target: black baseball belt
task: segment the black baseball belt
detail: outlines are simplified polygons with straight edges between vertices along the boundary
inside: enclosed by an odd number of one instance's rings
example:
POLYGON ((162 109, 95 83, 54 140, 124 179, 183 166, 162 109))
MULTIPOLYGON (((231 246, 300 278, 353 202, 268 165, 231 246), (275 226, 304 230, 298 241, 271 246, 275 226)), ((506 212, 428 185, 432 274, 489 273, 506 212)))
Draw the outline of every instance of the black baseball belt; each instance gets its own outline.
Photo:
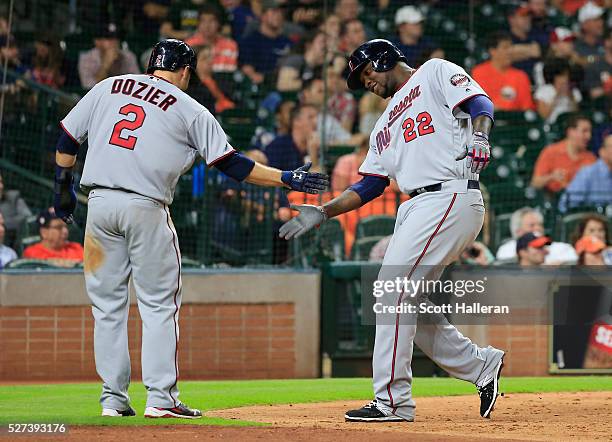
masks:
MULTIPOLYGON (((415 190, 408 194, 412 198, 424 193, 429 192, 434 192, 442 190, 442 183, 439 183, 427 186, 415 190)), ((467 189, 480 189, 479 181, 475 180, 468 180, 467 189)))

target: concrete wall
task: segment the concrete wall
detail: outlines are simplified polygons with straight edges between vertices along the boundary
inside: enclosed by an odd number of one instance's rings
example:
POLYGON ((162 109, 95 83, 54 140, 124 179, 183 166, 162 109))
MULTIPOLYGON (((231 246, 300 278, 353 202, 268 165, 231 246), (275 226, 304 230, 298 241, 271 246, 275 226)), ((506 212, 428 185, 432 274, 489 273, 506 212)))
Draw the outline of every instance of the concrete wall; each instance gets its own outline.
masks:
MULTIPOLYGON (((183 300, 180 316, 181 338, 179 346, 179 365, 181 378, 300 378, 315 377, 319 375, 320 276, 317 272, 224 270, 220 271, 186 271, 183 276, 183 300)), ((57 273, 7 271, 0 273, 0 380, 55 379, 96 379, 93 355, 93 322, 82 273, 69 271, 57 273)), ((141 324, 135 305, 130 312, 128 330, 134 378, 140 375, 140 354, 141 324)))

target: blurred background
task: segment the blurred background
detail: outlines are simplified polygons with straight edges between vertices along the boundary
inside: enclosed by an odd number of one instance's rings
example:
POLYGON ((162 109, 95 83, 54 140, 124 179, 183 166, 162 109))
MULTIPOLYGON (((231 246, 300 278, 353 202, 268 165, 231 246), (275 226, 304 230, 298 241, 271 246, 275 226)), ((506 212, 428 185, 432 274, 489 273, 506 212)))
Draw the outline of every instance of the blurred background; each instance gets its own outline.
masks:
MULTIPOLYGON (((112 75, 144 72, 152 46, 161 39, 171 37, 185 40, 198 51, 198 67, 187 92, 216 115, 235 147, 258 160, 280 168, 296 168, 308 160, 332 176, 332 192, 322 196, 323 202, 359 179, 357 170, 367 151, 369 134, 387 102, 371 94, 346 88, 347 58, 358 45, 371 38, 387 38, 397 44, 414 68, 436 56, 462 65, 487 91, 497 108, 492 140, 495 161, 481 177, 489 211, 478 245, 464 258, 491 264, 503 242, 524 232, 509 228, 513 211, 529 205, 542 215, 538 228, 557 241, 574 245, 575 228, 584 212, 596 212, 609 220, 612 191, 609 180, 590 180, 600 169, 574 180, 580 169, 600 161, 612 168, 612 143, 610 115, 612 44, 609 2, 572 0, 513 2, 429 0, 413 4, 389 0, 174 0, 90 1, 10 0, 0 5, 0 38, 2 69, 2 95, 0 168, 4 182, 3 199, 13 198, 0 207, 5 223, 5 243, 19 255, 40 235, 32 217, 50 205, 53 156, 61 117, 98 81, 112 75)), ((331 222, 310 237, 288 244, 275 239, 279 225, 290 217, 289 204, 320 199, 240 184, 199 162, 179 181, 172 212, 186 266, 314 266, 323 261, 364 260, 381 258, 385 244, 378 242, 391 233, 397 206, 406 199, 391 185, 382 197, 353 213, 331 222)), ((81 204, 68 239, 81 242, 87 207, 81 204)), ((513 253, 500 254, 499 261, 517 260, 513 253)), ((560 257, 559 262, 577 261, 576 255, 560 257)), ((83 146, 78 166, 82 168, 87 146, 83 146)))

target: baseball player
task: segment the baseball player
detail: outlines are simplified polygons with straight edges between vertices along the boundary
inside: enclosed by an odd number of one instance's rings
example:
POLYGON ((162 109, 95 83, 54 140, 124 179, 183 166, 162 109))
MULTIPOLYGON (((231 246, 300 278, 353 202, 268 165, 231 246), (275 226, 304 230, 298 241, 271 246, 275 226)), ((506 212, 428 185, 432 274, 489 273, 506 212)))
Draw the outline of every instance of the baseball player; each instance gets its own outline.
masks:
MULTIPOLYGON (((352 89, 364 88, 381 97, 391 99, 370 136, 369 151, 360 169, 363 179, 323 206, 302 205, 292 207, 301 213, 281 227, 280 235, 286 239, 297 237, 330 218, 357 208, 382 194, 390 179, 396 180, 400 190, 412 197, 399 207, 393 236, 387 249, 378 279, 387 281, 396 278, 438 280, 445 266, 452 262, 477 236, 483 223, 485 209, 479 187, 478 175, 490 159, 489 132, 493 123, 493 105, 483 90, 461 67, 441 59, 430 59, 417 70, 410 67, 401 52, 388 40, 376 39, 365 43, 354 51, 349 60, 348 86, 352 89)), ((483 417, 489 417, 498 395, 498 382, 505 352, 491 347, 479 348, 440 315, 433 323, 421 325, 421 315, 399 314, 377 315, 373 365, 374 400, 360 409, 348 411, 344 417, 349 421, 412 421, 415 416, 415 404, 411 396, 411 365, 413 342, 451 376, 471 382, 477 386, 481 401, 480 412, 483 417)), ((406 293, 398 291, 385 296, 387 305, 396 306, 411 301, 406 293)))
POLYGON ((198 155, 230 177, 265 186, 286 186, 294 190, 315 193, 328 187, 328 176, 308 171, 308 164, 295 171, 283 171, 261 165, 235 151, 221 127, 208 110, 183 92, 187 88, 191 73, 196 67, 196 57, 192 48, 178 40, 164 40, 154 47, 145 75, 123 75, 103 80, 87 93, 61 122, 64 132, 58 142, 56 157, 55 209, 58 216, 71 223, 76 201, 72 170, 79 145, 87 138, 89 146, 80 185, 89 189, 84 261, 86 285, 95 321, 94 340, 96 368, 103 382, 101 401, 103 416, 130 416, 135 414, 128 396, 130 377, 127 328, 129 302, 128 281, 132 275, 142 322, 142 378, 147 391, 145 417, 200 418, 202 413, 179 402, 177 356, 179 335, 178 314, 181 301, 181 262, 177 236, 168 210, 179 176, 189 169, 198 155))

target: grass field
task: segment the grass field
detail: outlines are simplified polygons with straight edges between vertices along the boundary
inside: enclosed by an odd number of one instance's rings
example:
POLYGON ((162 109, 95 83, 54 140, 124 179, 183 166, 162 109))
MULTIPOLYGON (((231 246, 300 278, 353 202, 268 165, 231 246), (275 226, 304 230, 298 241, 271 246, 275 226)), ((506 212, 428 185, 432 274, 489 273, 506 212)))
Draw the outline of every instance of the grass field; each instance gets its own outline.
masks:
MULTIPOLYGON (((130 388, 132 404, 140 416, 128 419, 110 419, 100 417, 98 398, 101 386, 97 383, 0 386, 0 424, 40 422, 79 425, 168 425, 168 419, 144 419, 145 391, 143 385, 136 381, 130 388)), ((186 403, 203 411, 251 405, 300 403, 358 399, 369 400, 372 395, 371 380, 362 378, 338 379, 284 380, 238 381, 184 381, 180 383, 181 399, 186 403)), ((586 377, 502 378, 501 391, 508 393, 567 392, 580 391, 612 391, 612 376, 586 377)), ((414 380, 413 393, 415 397, 475 394, 475 387, 468 383, 448 378, 418 378, 414 380)), ((199 420, 173 420, 171 424, 236 425, 261 425, 250 422, 206 417, 199 420)))

